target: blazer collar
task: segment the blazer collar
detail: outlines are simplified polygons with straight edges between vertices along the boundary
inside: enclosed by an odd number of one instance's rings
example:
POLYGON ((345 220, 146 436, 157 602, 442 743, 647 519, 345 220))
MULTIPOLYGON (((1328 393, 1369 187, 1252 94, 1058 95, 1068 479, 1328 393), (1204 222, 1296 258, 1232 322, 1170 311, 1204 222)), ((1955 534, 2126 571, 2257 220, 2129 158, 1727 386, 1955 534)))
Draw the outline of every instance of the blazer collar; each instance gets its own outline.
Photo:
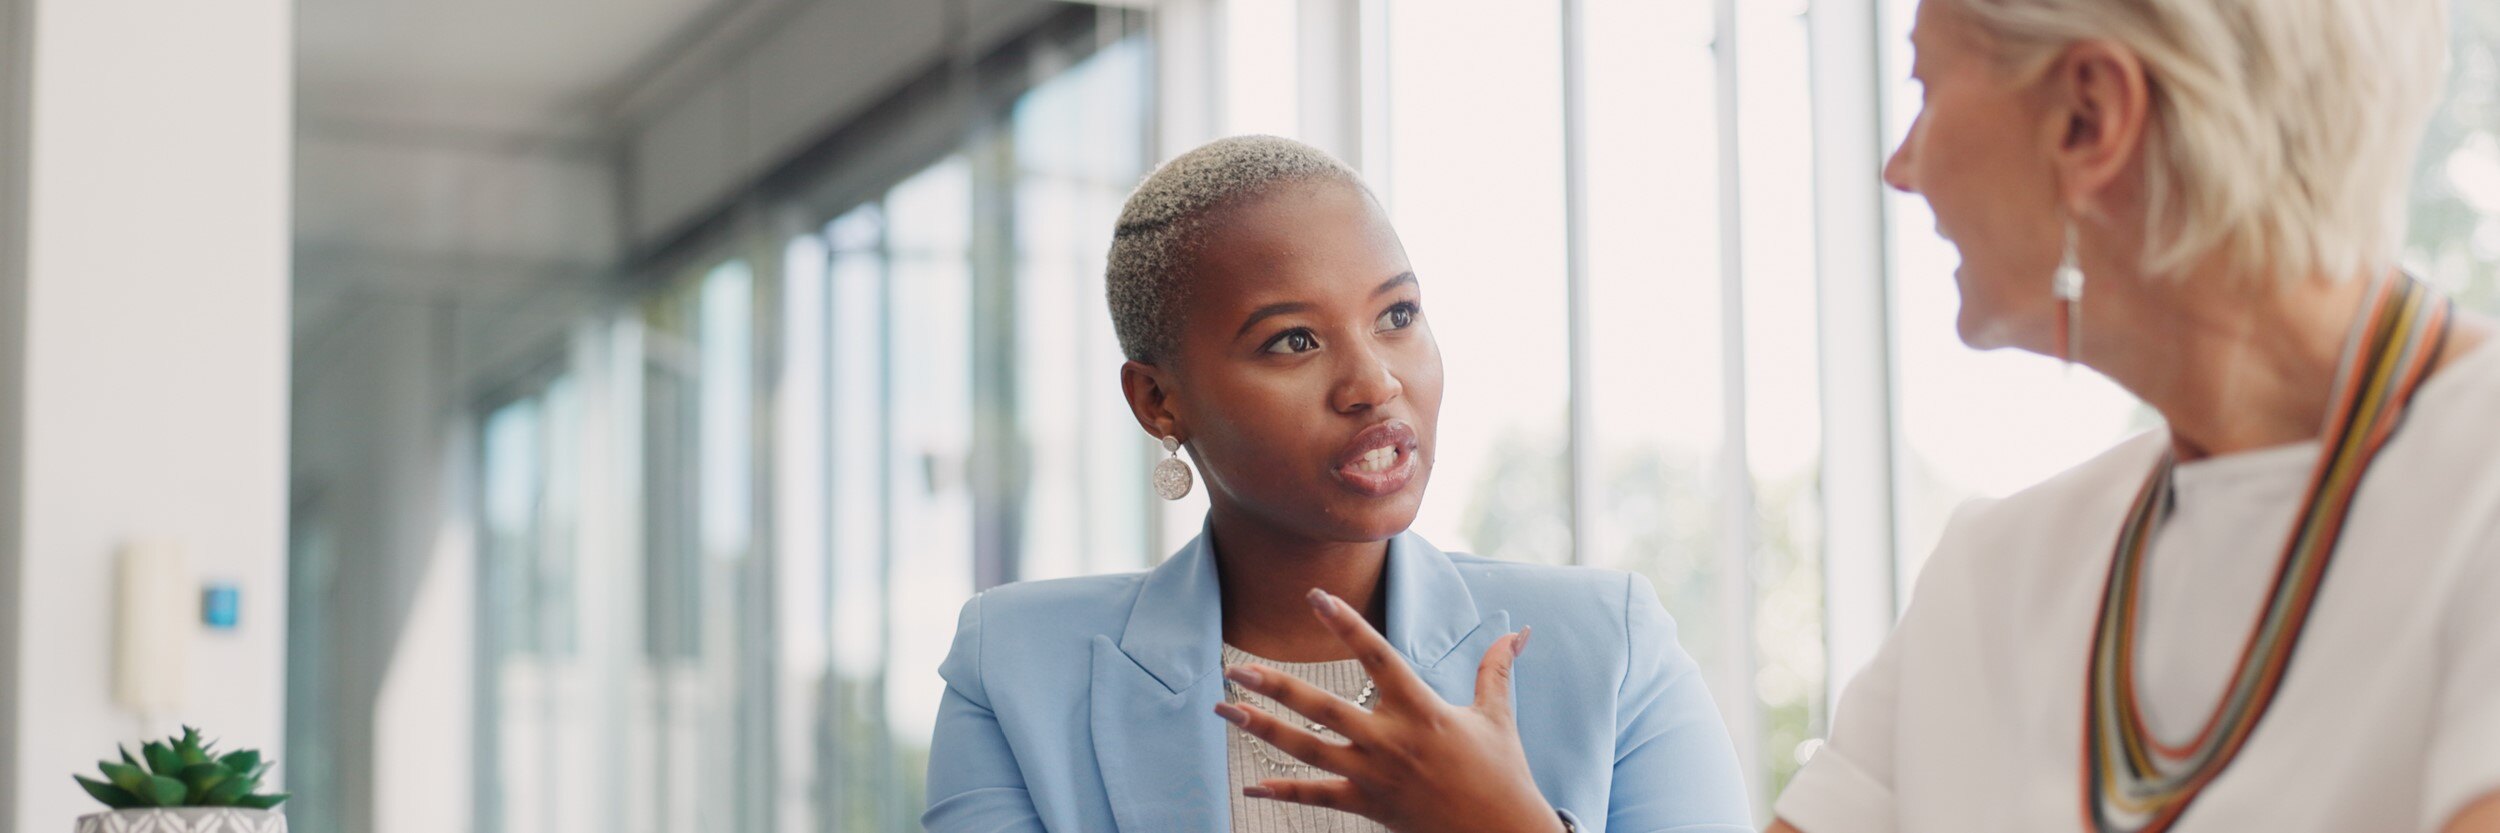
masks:
MULTIPOLYGON (((1094 636, 1089 724, 1099 766, 1116 829, 1132 831, 1199 830, 1222 832, 1230 829, 1225 726, 1210 710, 1226 696, 1219 678, 1221 634, 1220 592, 1211 540, 1202 527, 1201 535, 1147 575, 1127 624, 1116 643, 1107 635, 1094 636)), ((1472 596, 1449 558, 1409 532, 1391 541, 1386 568, 1389 640, 1439 696, 1457 705, 1472 702, 1473 661, 1441 661, 1464 650, 1483 651, 1508 628, 1508 613, 1499 610, 1480 620, 1472 596)))
MULTIPOLYGON (((1221 638, 1221 594, 1210 531, 1203 521, 1200 534, 1147 575, 1118 647, 1171 692, 1179 693, 1220 668, 1221 638)), ((1411 530, 1391 539, 1383 581, 1387 582, 1387 639, 1420 671, 1436 666, 1483 623, 1471 593, 1451 559, 1411 530)))

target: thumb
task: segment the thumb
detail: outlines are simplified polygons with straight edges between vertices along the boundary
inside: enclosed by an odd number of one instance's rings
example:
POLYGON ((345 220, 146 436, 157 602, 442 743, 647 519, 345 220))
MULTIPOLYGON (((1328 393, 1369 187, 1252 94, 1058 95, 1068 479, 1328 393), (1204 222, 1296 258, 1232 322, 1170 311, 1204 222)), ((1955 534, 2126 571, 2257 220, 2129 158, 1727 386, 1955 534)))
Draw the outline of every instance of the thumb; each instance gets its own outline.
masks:
POLYGON ((1479 666, 1476 684, 1474 708, 1507 725, 1513 716, 1512 685, 1515 662, 1526 646, 1532 629, 1524 627, 1521 631, 1503 637, 1490 646, 1479 666))

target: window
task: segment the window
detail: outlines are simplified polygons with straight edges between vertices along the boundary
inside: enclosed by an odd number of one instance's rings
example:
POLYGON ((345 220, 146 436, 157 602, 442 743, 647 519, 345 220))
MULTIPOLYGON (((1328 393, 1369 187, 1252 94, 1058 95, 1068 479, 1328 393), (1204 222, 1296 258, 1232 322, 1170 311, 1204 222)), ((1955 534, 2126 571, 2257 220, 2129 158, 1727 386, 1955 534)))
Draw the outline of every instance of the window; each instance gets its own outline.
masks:
POLYGON ((2446 86, 2447 98, 2429 124, 2414 182, 2406 263, 2416 274, 2452 293, 2464 307, 2500 314, 2500 10, 2489 3, 2456 2, 2451 8, 2451 73, 2446 86))
MULTIPOLYGON (((1083 38, 1048 41, 938 110, 950 141, 904 164, 832 178, 857 191, 820 199, 786 183, 690 269, 575 330, 562 363, 488 402, 478 422, 480 823, 483 830, 907 831, 915 829, 943 656, 964 598, 996 582, 1144 569, 1196 532, 1205 497, 1165 504, 1145 487, 1156 453, 1117 393, 1118 352, 1101 290, 1108 231, 1126 194, 1159 153, 1154 126, 1186 91, 1154 77, 1191 54, 1156 54, 1138 12, 1105 9, 1083 38)), ((2152 423, 2152 414, 2105 379, 2033 356, 1969 351, 1955 339, 1954 257, 1914 196, 1888 195, 1857 246, 1820 224, 1819 151, 1837 143, 1894 144, 1914 111, 1905 36, 1917 0, 1885 0, 1865 31, 1813 32, 1806 0, 1362 1, 1359 15, 1310 20, 1311 3, 1240 0, 1220 8, 1231 52, 1202 56, 1224 74, 1211 121, 1287 134, 1344 95, 1367 109, 1354 132, 1423 282, 1448 372, 1436 478, 1415 529, 1444 547, 1511 559, 1632 569, 1653 579, 1733 729, 1759 802, 1775 794, 1825 729, 1837 595, 1859 592, 1826 564, 1880 558, 1906 588, 1955 504, 2031 484, 2152 423), (1863 418, 1820 363, 1837 348, 1886 354, 1891 488, 1834 480, 1847 445, 1825 429, 1863 418), (1884 124, 1846 131, 1821 121, 1812 36, 1867 37, 1881 45, 1884 124), (1890 334, 1826 326, 1831 260, 1854 254, 1889 293, 1890 334), (1890 512, 1891 540, 1836 547, 1824 527, 1842 501, 1890 512), (1362 59, 1304 64, 1314 31, 1355 24, 1362 59), (1319 65, 1369 67, 1367 78, 1312 77, 1319 65)), ((2425 138, 2406 262, 2477 310, 2500 311, 2500 7, 2459 2, 2451 93, 2425 138)), ((320 563, 321 536, 305 532, 298 561, 320 563)))
POLYGON ((1147 99, 1138 93, 1150 55, 1144 41, 1117 43, 1029 94, 1012 114, 1016 256, 1014 276, 1017 434, 1028 458, 1013 579, 1034 579, 1142 569, 1164 554, 1149 546, 1148 525, 1140 522, 1155 501, 1146 488, 1150 446, 1118 392, 1118 370, 1124 361, 1112 328, 1103 288, 1109 232, 1129 191, 1144 174, 1147 99))
POLYGON ((978 587, 1002 581, 1145 568, 1154 517, 1145 486, 1148 444, 1118 394, 1119 355, 1102 296, 1104 238, 1144 163, 1146 46, 1134 39, 1113 41, 1052 74, 943 158, 780 246, 779 322, 774 515, 779 666, 775 668, 778 825, 783 831, 917 830, 929 743, 944 686, 934 669, 950 648, 958 609, 978 587))
POLYGON ((1635 570, 1652 578, 1709 680, 1756 784, 1777 787, 1796 766, 1799 744, 1820 730, 1823 708, 1817 331, 1811 145, 1803 3, 1737 3, 1735 66, 1723 61, 1713 6, 1590 0, 1569 54, 1559 4, 1397 4, 1388 15, 1390 175, 1393 218, 1420 273, 1448 369, 1436 477, 1416 529, 1443 546, 1516 560, 1590 563, 1635 570), (1570 126, 1562 107, 1565 60, 1582 64, 1586 166, 1586 319, 1573 320, 1563 171, 1570 126), (1573 540, 1573 477, 1586 483, 1590 541, 1573 540), (1575 375, 1585 381, 1586 426, 1577 437, 1570 417, 1575 375), (1585 327, 1587 367, 1572 366, 1572 327, 1585 327), (1592 450, 1575 464, 1575 442, 1592 450))
POLYGON ((1441 548, 1515 560, 1564 563, 1572 557, 1566 454, 1568 391, 1563 219, 1560 24, 1553 5, 1495 1, 1433 2, 1429 7, 1397 5, 1388 16, 1390 214, 1422 282, 1424 308, 1443 353, 1446 380, 1430 492, 1414 528, 1441 548))

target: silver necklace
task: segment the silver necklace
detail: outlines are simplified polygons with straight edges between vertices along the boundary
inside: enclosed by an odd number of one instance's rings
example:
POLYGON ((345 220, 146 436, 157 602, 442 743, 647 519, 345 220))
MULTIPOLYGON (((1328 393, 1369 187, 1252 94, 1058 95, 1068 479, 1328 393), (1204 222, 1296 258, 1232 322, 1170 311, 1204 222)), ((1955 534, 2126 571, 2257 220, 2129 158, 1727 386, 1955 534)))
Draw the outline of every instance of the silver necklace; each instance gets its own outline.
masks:
MULTIPOLYGON (((1233 730, 1238 732, 1270 774, 1282 776, 1320 771, 1320 768, 1274 750, 1256 736, 1237 727, 1233 730)), ((1375 704, 1377 691, 1374 681, 1367 677, 1353 705, 1367 710, 1375 704)), ((1303 727, 1324 739, 1341 740, 1342 736, 1319 722, 1303 720, 1303 727)), ((1246 695, 1241 686, 1226 680, 1226 701, 1238 706, 1244 704, 1246 695)))

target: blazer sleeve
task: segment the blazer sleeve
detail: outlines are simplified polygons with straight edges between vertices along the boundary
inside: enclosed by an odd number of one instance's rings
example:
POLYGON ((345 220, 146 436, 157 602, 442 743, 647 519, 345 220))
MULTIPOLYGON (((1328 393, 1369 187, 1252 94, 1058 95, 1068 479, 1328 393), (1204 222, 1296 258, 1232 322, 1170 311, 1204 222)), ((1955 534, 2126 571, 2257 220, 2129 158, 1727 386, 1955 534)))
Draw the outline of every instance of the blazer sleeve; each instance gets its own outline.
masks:
POLYGON ((1674 625, 1648 579, 1636 574, 1626 576, 1624 612, 1626 672, 1618 695, 1616 757, 1606 830, 1627 833, 1750 833, 1754 831, 1741 771, 1726 727, 1695 661, 1679 646, 1674 625))
POLYGON ((920 823, 930 833, 1039 833, 1045 830, 993 709, 982 676, 982 597, 977 595, 963 606, 954 642, 939 671, 946 684, 935 727, 926 779, 928 804, 920 823))

